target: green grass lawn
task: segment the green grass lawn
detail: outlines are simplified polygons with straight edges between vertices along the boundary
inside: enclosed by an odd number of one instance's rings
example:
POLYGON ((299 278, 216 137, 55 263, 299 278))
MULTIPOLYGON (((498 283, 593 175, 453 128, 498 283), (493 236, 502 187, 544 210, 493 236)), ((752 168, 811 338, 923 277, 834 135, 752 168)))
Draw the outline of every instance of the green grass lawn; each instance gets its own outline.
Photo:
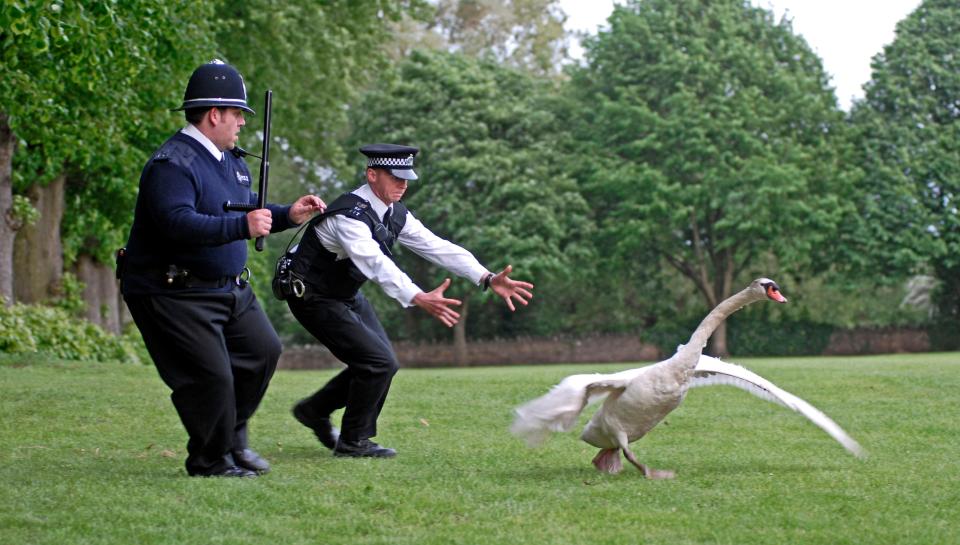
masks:
POLYGON ((507 432, 513 407, 538 395, 569 373, 629 369, 620 365, 400 370, 381 419, 378 441, 399 451, 393 460, 335 459, 288 413, 294 402, 319 387, 333 371, 285 371, 277 374, 251 427, 252 446, 273 463, 273 473, 256 479, 189 479, 182 468, 186 436, 153 367, 0 358, 0 544, 251 544, 550 544, 720 543, 725 544, 960 544, 960 353, 845 358, 734 359, 783 388, 811 402, 843 426, 870 454, 866 460, 855 459, 818 428, 793 412, 729 387, 693 389, 682 406, 633 449, 645 464, 678 471, 675 481, 646 481, 629 464, 618 476, 597 473, 589 462, 597 450, 578 440, 577 433, 557 434, 541 449, 529 449, 507 432))

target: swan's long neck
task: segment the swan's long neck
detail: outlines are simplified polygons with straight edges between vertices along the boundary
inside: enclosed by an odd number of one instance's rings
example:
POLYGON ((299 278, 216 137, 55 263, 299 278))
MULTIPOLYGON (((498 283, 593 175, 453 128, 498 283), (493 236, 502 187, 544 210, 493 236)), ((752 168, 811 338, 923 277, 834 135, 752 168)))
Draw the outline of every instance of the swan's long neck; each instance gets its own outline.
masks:
POLYGON ((702 321, 692 335, 689 341, 678 352, 679 359, 685 367, 691 369, 695 367, 708 340, 719 325, 730 315, 743 307, 757 300, 752 290, 748 287, 723 301, 714 308, 702 321))

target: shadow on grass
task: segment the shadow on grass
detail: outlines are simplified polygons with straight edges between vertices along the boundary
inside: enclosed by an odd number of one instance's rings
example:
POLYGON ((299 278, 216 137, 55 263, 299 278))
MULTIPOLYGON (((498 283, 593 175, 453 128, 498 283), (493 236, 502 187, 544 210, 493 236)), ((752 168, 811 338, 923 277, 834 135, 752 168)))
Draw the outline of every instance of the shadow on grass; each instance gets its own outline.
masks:
MULTIPOLYGON (((676 479, 699 479, 716 476, 732 476, 747 477, 777 475, 801 475, 813 473, 833 473, 844 474, 850 472, 850 466, 837 462, 824 463, 813 465, 797 462, 785 461, 778 462, 743 465, 720 461, 697 464, 681 464, 659 463, 649 465, 659 469, 667 469, 676 471, 676 479)), ((644 481, 643 473, 625 461, 623 469, 619 474, 607 474, 594 469, 587 460, 583 464, 550 466, 534 465, 513 468, 500 472, 502 478, 520 482, 528 482, 540 486, 554 480, 580 480, 587 484, 613 479, 635 478, 644 481)))
POLYGON ((331 461, 335 460, 330 450, 318 443, 314 446, 284 446, 281 451, 258 451, 269 460, 274 460, 288 462, 308 462, 331 461))

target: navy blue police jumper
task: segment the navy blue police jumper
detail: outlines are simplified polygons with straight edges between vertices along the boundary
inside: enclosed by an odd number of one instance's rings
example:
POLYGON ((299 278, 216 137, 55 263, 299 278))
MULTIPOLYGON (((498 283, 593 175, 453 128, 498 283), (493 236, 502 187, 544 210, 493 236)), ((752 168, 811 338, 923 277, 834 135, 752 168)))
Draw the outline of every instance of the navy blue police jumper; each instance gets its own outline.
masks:
MULTIPOLYGON (((191 274, 205 280, 239 275, 248 257, 246 239, 250 239, 245 212, 223 211, 223 202, 256 203, 257 195, 251 189, 251 175, 246 163, 229 152, 224 152, 220 163, 197 139, 178 131, 149 160, 142 173, 134 220, 128 243, 123 288, 125 294, 167 293, 168 289, 161 280, 169 265, 187 269, 191 274)), ((272 232, 282 231, 292 226, 288 216, 289 206, 267 205, 273 217, 272 232)))
MULTIPOLYGON (((163 381, 172 389, 171 398, 188 433, 186 469, 190 475, 215 474, 235 464, 231 452, 247 447, 247 422, 263 397, 281 352, 280 340, 247 284, 234 281, 246 262, 249 233, 244 212, 224 212, 223 202, 256 203, 256 196, 251 187, 251 175, 244 161, 227 151, 220 162, 194 137, 178 131, 152 156, 143 169, 135 214, 121 272, 123 296, 163 381), (182 282, 166 283, 166 275, 172 268, 183 273, 182 282)), ((269 205, 273 217, 272 232, 289 228, 288 206, 269 205)))

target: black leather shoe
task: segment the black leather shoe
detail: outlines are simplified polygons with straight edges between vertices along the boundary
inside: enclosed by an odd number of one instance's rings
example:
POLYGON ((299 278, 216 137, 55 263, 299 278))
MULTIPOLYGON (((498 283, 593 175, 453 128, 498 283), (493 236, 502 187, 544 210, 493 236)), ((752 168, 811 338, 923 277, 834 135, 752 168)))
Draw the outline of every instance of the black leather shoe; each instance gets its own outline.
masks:
POLYGON ((311 429, 322 444, 327 448, 332 450, 336 447, 339 436, 339 430, 332 425, 329 418, 315 418, 310 416, 303 400, 294 406, 292 411, 295 418, 303 425, 311 429))
POLYGON ((251 449, 247 448, 232 451, 233 458, 237 466, 261 474, 269 473, 271 465, 257 453, 251 449))
POLYGON ((366 457, 389 458, 396 456, 396 452, 394 449, 383 447, 367 439, 363 439, 356 441, 338 440, 333 452, 334 456, 341 457, 366 457))
POLYGON ((234 465, 233 466, 229 466, 222 470, 209 473, 201 473, 193 474, 190 476, 201 477, 257 477, 258 473, 245 468, 234 465))

